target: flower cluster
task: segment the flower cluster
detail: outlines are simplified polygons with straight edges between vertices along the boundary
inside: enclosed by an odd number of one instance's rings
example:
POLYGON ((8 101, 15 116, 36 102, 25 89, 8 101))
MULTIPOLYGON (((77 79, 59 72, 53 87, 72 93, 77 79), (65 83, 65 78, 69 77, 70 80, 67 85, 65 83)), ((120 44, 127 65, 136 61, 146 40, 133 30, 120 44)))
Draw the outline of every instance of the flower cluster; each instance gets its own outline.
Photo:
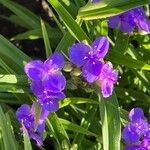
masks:
POLYGON ((100 86, 101 86, 101 90, 103 97, 109 97, 112 93, 114 86, 114 85, 117 81, 118 77, 117 71, 113 70, 112 65, 106 62, 103 62, 103 59, 107 53, 109 48, 109 42, 107 38, 105 37, 99 37, 93 42, 91 46, 87 45, 83 43, 77 43, 72 46, 69 51, 69 55, 71 62, 79 67, 81 67, 83 76, 89 83, 92 83, 96 81, 99 82, 100 86))
MULTIPOLYGON (((149 33, 150 31, 150 20, 149 22, 145 15, 143 7, 138 7, 136 8, 135 8, 120 14, 115 16, 109 17, 108 18, 108 27, 110 28, 114 28, 112 29, 118 28, 123 32, 129 32, 127 33, 133 32, 133 31, 135 28, 136 27, 140 30, 144 31, 149 33)), ((100 0, 92 0, 92 3, 96 3, 102 1, 100 0)))
POLYGON ((16 117, 18 120, 27 130, 30 138, 35 140, 36 141, 38 146, 42 146, 43 144, 42 138, 39 136, 44 132, 45 124, 45 120, 48 115, 49 112, 45 110, 42 110, 41 114, 40 115, 39 121, 36 128, 35 123, 35 114, 36 110, 35 112, 36 103, 33 103, 31 108, 28 106, 30 105, 24 104, 19 108, 18 109, 16 112, 16 117))
POLYGON ((143 7, 139 7, 134 9, 133 9, 123 13, 122 14, 111 17, 108 18, 108 26, 111 28, 117 28, 117 27, 123 32, 132 32, 136 26, 140 30, 142 30, 146 32, 150 32, 150 22, 146 19, 143 7))
POLYGON ((61 99, 65 98, 65 94, 63 92, 64 89, 66 84, 66 80, 61 71, 65 63, 63 56, 59 53, 54 53, 53 55, 48 58, 45 62, 39 61, 41 60, 34 60, 25 65, 25 72, 32 82, 31 85, 31 89, 35 96, 37 96, 38 102, 41 107, 41 112, 37 127, 35 129, 35 103, 33 103, 31 110, 28 105, 24 104, 19 108, 18 109, 16 113, 16 117, 18 120, 27 130, 30 138, 36 140, 38 146, 42 146, 42 140, 39 134, 41 135, 44 131, 45 127, 45 120, 50 112, 54 112, 58 110, 59 108, 58 100, 61 99))
POLYGON ((150 150, 150 131, 149 126, 150 126, 147 120, 144 115, 143 110, 140 108, 134 108, 130 111, 129 116, 130 121, 124 129, 123 132, 123 139, 126 141, 127 145, 124 150, 150 150))

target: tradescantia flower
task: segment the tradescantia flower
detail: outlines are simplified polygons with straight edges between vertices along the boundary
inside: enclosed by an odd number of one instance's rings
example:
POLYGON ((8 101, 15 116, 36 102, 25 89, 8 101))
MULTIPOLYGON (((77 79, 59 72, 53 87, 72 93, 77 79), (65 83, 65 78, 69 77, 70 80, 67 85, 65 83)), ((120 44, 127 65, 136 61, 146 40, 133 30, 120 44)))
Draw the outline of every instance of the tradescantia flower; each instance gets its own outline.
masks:
POLYGON ((146 16, 145 16, 143 7, 140 7, 133 9, 118 15, 111 17, 108 18, 108 26, 111 28, 117 28, 117 27, 123 32, 132 32, 136 26, 140 30, 144 30, 142 31, 149 32, 150 30, 150 23, 146 18, 146 16))
POLYGON ((27 75, 32 81, 31 86, 31 90, 33 91, 34 95, 38 97, 38 101, 42 108, 47 110, 51 112, 55 112, 59 107, 58 103, 58 99, 61 99, 65 97, 64 93, 62 92, 64 89, 66 84, 66 80, 62 73, 61 74, 61 69, 62 69, 65 63, 63 56, 60 53, 56 52, 51 56, 44 62, 43 62, 39 60, 34 60, 25 65, 25 72, 27 75))
POLYGON ((39 136, 44 132, 45 126, 45 120, 49 113, 48 111, 44 110, 43 109, 40 115, 40 116, 36 130, 35 132, 35 109, 36 105, 34 102, 31 108, 30 107, 30 106, 26 104, 21 105, 21 107, 17 109, 16 113, 16 117, 21 124, 25 127, 28 133, 30 138, 35 140, 36 141, 38 146, 42 146, 43 144, 42 138, 39 136))
POLYGON ((129 116, 130 122, 128 124, 124 129, 123 132, 123 138, 127 143, 128 144, 125 148, 125 150, 150 150, 150 137, 149 125, 145 117, 144 116, 143 110, 140 108, 134 108, 130 111, 129 116))
POLYGON ((82 71, 83 75, 89 83, 92 83, 96 81, 99 77, 102 67, 102 62, 99 60, 105 57, 104 56, 107 54, 109 47, 109 43, 106 37, 99 37, 93 42, 91 46, 87 45, 83 43, 77 43, 73 45, 70 49, 69 54, 70 60, 71 60, 73 64, 77 65, 78 67, 82 67, 82 71))
POLYGON ((96 81, 100 84, 103 97, 109 97, 112 93, 114 85, 117 82, 118 76, 117 72, 112 69, 112 66, 107 63, 104 63, 103 65, 102 59, 104 58, 108 51, 109 47, 109 42, 107 38, 105 37, 98 37, 92 44, 91 46, 87 45, 83 43, 77 43, 73 45, 70 49, 69 54, 70 59, 72 63, 82 68, 82 74, 85 79, 90 83, 92 83, 96 81))
MULTIPOLYGON (((134 32, 132 31, 136 28, 134 27, 138 27, 139 30, 142 30, 146 32, 150 32, 150 21, 146 18, 143 7, 138 7, 136 8, 135 8, 131 10, 125 12, 115 16, 109 17, 108 18, 108 24, 109 28, 118 28, 123 32, 134 32)), ((96 3, 102 1, 100 0, 92 0, 92 3, 96 3)))

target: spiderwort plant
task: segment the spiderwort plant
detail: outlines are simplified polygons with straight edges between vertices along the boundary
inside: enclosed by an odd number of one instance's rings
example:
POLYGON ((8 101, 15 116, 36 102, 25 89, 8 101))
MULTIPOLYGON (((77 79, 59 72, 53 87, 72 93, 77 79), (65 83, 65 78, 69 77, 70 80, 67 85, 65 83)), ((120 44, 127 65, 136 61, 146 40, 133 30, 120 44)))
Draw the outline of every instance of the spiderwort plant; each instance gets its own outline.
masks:
POLYGON ((123 134, 122 136, 123 138, 127 144, 127 145, 124 150, 149 150, 150 148, 150 135, 149 124, 147 120, 144 115, 143 110, 140 108, 134 108, 130 111, 129 115, 129 119, 130 121, 127 125, 123 130, 123 134))
POLYGON ((46 111, 54 112, 58 110, 59 109, 58 100, 58 99, 62 99, 66 96, 65 95, 63 92, 64 89, 66 84, 66 80, 62 73, 61 74, 61 70, 64 66, 65 62, 63 57, 62 54, 56 52, 51 56, 44 62, 43 62, 39 60, 34 60, 25 65, 25 72, 30 79, 32 80, 31 86, 31 90, 32 90, 35 96, 37 96, 38 100, 39 103, 42 108, 48 110, 46 111))
POLYGON ((108 25, 109 27, 115 29, 113 28, 118 28, 123 32, 127 32, 129 33, 134 31, 135 27, 137 27, 140 31, 142 30, 149 33, 150 31, 150 21, 148 21, 144 13, 144 11, 143 7, 139 7, 134 9, 133 9, 118 15, 111 17, 108 18, 108 25))
MULTIPOLYGON (((41 112, 39 120, 36 129, 35 126, 35 114, 36 116, 35 111, 36 113, 35 109, 36 105, 37 104, 33 103, 31 109, 29 105, 25 104, 21 105, 21 107, 17 109, 16 113, 16 117, 18 120, 26 129, 30 138, 35 140, 38 146, 42 146, 43 144, 43 142, 41 136, 43 134, 45 127, 45 120, 48 115, 49 112, 45 110, 41 110, 43 111, 41 112)), ((22 132, 22 127, 21 130, 22 132)))
POLYGON ((109 48, 109 42, 107 38, 105 37, 98 37, 92 44, 91 46, 87 45, 83 43, 77 43, 72 46, 69 51, 69 56, 72 63, 82 68, 82 73, 83 77, 88 81, 86 82, 92 83, 98 80, 101 85, 101 89, 103 97, 109 97, 112 93, 114 85, 117 81, 117 73, 115 70, 114 72, 112 68, 109 64, 105 63, 103 65, 103 59, 107 53, 109 48))

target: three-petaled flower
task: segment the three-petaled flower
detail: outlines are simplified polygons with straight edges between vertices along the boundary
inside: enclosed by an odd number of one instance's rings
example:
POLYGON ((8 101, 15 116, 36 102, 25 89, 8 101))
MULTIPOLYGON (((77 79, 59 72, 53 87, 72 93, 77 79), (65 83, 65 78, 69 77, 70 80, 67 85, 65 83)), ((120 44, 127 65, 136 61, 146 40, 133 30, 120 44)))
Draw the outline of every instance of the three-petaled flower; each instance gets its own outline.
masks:
POLYGON ((150 142, 150 136, 149 125, 147 120, 144 115, 143 110, 140 108, 134 108, 130 111, 129 116, 130 121, 127 125, 123 130, 123 138, 127 143, 128 144, 125 148, 125 150, 149 150, 150 148, 149 146, 150 142))
POLYGON ((62 69, 65 63, 63 56, 60 53, 56 52, 51 56, 43 63, 42 61, 38 60, 34 60, 25 65, 25 72, 27 75, 32 81, 31 86, 31 90, 33 91, 34 95, 38 97, 38 101, 39 103, 42 107, 43 108, 51 112, 55 112, 59 107, 58 103, 58 99, 61 99, 65 97, 64 93, 62 92, 64 89, 66 84, 66 80, 60 70, 62 69))
POLYGON ((113 70, 111 66, 106 63, 107 64, 103 64, 102 59, 104 58, 108 51, 109 47, 109 42, 107 38, 105 37, 99 37, 93 42, 91 46, 87 45, 83 43, 77 43, 73 45, 70 49, 69 54, 70 60, 71 60, 73 64, 77 65, 77 66, 82 68, 82 73, 84 78, 90 83, 92 83, 98 80, 99 82, 100 80, 102 95, 105 97, 107 97, 111 95, 112 93, 114 84, 117 82, 118 76, 117 72, 113 70))

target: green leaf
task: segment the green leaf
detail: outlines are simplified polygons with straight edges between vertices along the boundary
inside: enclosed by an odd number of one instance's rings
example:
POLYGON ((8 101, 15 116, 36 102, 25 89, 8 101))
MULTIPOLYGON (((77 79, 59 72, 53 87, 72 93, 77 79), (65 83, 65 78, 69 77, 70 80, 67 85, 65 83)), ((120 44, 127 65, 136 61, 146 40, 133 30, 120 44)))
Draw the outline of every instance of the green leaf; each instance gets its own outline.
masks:
POLYGON ((64 119, 60 118, 59 119, 59 120, 67 131, 68 130, 75 132, 80 133, 87 135, 94 136, 94 137, 98 137, 98 135, 95 135, 97 134, 91 132, 84 128, 76 124, 64 119))
MULTIPOLYGON (((16 96, 13 94, 8 93, 4 92, 6 93, 0 93, 0 103, 4 103, 13 104, 21 104, 21 102, 17 100, 16 96)), ((23 95, 22 96, 23 98, 23 95)))
POLYGON ((127 50, 128 49, 129 37, 130 35, 127 33, 123 33, 118 31, 117 36, 115 43, 115 46, 113 48, 114 51, 118 51, 119 53, 124 54, 127 50))
POLYGON ((81 18, 85 20, 91 20, 95 19, 104 18, 111 16, 115 16, 116 15, 124 12, 128 10, 142 5, 149 4, 150 2, 150 0, 124 0, 126 1, 122 0, 104 0, 100 2, 95 4, 89 3, 85 6, 79 10, 78 18, 81 18))
POLYGON ((24 150, 32 150, 32 146, 31 145, 29 136, 27 131, 25 127, 23 125, 23 130, 24 144, 24 150))
POLYGON ((62 124, 59 120, 59 119, 56 114, 57 113, 51 113, 48 118, 49 122, 50 122, 56 137, 58 138, 56 139, 58 139, 61 146, 61 149, 69 149, 70 145, 69 138, 62 124))
POLYGON ((9 116, 7 116, 4 114, 2 109, 0 105, 0 117, 1 115, 0 120, 0 124, 2 135, 4 146, 5 150, 10 150, 11 147, 11 150, 18 150, 17 144, 13 133, 12 131, 12 127, 10 121, 9 116))
POLYGON ((120 118, 119 107, 116 95, 114 94, 108 98, 107 99, 103 99, 98 93, 99 97, 100 105, 99 103, 100 113, 102 125, 102 129, 103 145, 103 149, 106 150, 120 150, 121 131, 121 125, 120 118))
MULTIPOLYGON (((86 129, 86 130, 90 127, 91 123, 94 119, 95 114, 97 110, 97 106, 89 105, 88 105, 86 109, 86 112, 91 112, 89 113, 85 113, 85 114, 82 119, 81 122, 80 126, 86 129)), ((78 133, 74 136, 74 138, 72 146, 73 148, 76 144, 78 148, 78 149, 82 148, 81 144, 84 138, 84 134, 78 133)))
POLYGON ((139 101, 143 101, 148 104, 150 104, 150 95, 145 94, 141 91, 130 89, 117 87, 115 90, 117 94, 118 97, 125 100, 126 99, 139 101))
POLYGON ((2 4, 9 9, 14 13, 26 24, 32 29, 40 28, 40 21, 38 17, 33 13, 24 7, 16 3, 11 0, 7 0, 3 1, 5 0, 0 0, 1 5, 2 4))
POLYGON ((0 83, 8 83, 22 85, 26 85, 27 87, 28 83, 28 79, 26 75, 20 75, 6 74, 0 74, 0 83))
POLYGON ((51 4, 58 14, 62 19, 68 29, 71 34, 72 35, 79 41, 88 40, 86 41, 90 42, 90 40, 83 30, 72 17, 67 11, 61 4, 58 0, 49 0, 47 1, 51 4))
POLYGON ((86 98, 82 98, 76 97, 78 98, 74 97, 70 97, 72 98, 66 98, 60 101, 59 102, 60 108, 62 108, 71 104, 81 104, 85 103, 94 104, 99 104, 97 102, 91 99, 86 98))
POLYGON ((0 92, 16 93, 30 93, 30 91, 29 87, 27 87, 20 85, 14 84, 10 84, 6 83, 8 84, 1 83, 0 86, 0 92))
POLYGON ((0 57, 9 67, 10 65, 12 70, 13 69, 16 73, 21 74, 23 74, 24 73, 23 68, 24 68, 24 64, 28 62, 30 59, 30 57, 29 57, 17 48, 11 43, 1 35, 0 36, 0 57))
POLYGON ((46 55, 47 59, 52 53, 52 49, 51 48, 49 39, 46 27, 42 19, 41 20, 41 25, 43 38, 45 47, 46 55))
POLYGON ((10 15, 9 17, 3 16, 5 15, 0 15, 0 18, 4 19, 8 21, 10 21, 10 22, 25 28, 30 29, 32 28, 29 26, 27 25, 29 24, 27 24, 21 20, 18 16, 14 15, 10 15))
MULTIPOLYGON (((33 30, 29 30, 23 33, 20 33, 10 39, 13 41, 14 40, 25 40, 27 39, 32 40, 36 40, 42 38, 42 33, 41 29, 35 29, 33 30)), ((60 32, 61 31, 55 28, 48 28, 47 30, 48 36, 51 42, 51 44, 54 48, 56 46, 62 37, 62 33, 60 32)))
POLYGON ((112 62, 116 63, 117 64, 121 64, 130 68, 137 69, 146 70, 150 70, 150 65, 145 63, 144 62, 139 60, 133 59, 129 56, 126 56, 122 54, 121 53, 114 50, 110 50, 107 56, 105 57, 107 58, 112 62))

